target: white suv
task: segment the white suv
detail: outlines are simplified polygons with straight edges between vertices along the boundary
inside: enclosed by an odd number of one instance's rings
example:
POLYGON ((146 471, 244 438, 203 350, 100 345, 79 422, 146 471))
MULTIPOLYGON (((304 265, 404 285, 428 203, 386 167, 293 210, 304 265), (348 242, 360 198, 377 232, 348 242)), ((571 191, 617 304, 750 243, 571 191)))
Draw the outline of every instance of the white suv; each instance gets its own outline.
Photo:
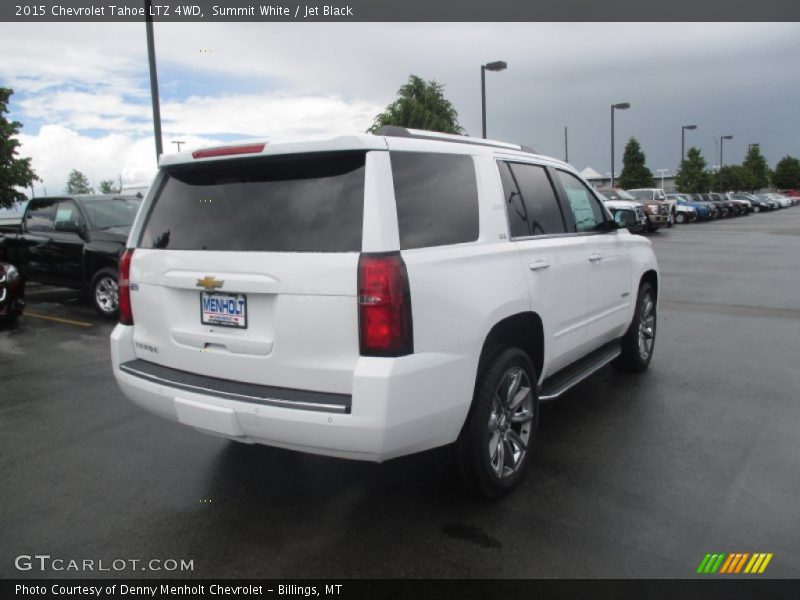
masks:
POLYGON ((444 474, 486 497, 500 496, 519 483, 534 438, 540 401, 553 399, 613 359, 623 369, 642 372, 652 359, 659 280, 650 241, 618 228, 591 187, 569 165, 510 144, 390 127, 371 135, 342 137, 316 142, 227 146, 162 157, 159 173, 136 219, 120 267, 120 322, 110 337, 114 374, 125 396, 149 411, 191 427, 235 440, 353 459, 380 461, 435 448, 444 474))

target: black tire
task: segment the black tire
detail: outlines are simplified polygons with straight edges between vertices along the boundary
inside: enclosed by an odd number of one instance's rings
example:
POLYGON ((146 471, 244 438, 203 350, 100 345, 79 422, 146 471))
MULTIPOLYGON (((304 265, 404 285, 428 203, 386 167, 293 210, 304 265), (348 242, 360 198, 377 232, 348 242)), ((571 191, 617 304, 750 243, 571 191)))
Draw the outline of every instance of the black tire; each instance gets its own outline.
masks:
POLYGON ((686 216, 682 213, 677 213, 675 217, 677 223, 682 224, 686 222, 686 216))
POLYGON ((457 442, 437 450, 437 465, 441 474, 446 481, 466 487, 472 494, 487 499, 501 498, 522 482, 528 463, 538 421, 538 403, 536 371, 527 354, 518 348, 498 347, 481 359, 472 405, 457 442), (518 400, 517 404, 503 402, 509 395, 518 400))
POLYGON ((632 372, 642 372, 648 368, 652 358, 657 328, 657 313, 656 294, 651 284, 644 282, 640 286, 637 296, 637 302, 632 321, 621 341, 621 354, 614 362, 615 366, 622 370, 632 372))
POLYGON ((92 303, 99 314, 104 318, 110 320, 117 319, 118 315, 119 302, 118 297, 118 276, 117 271, 109 268, 102 268, 94 276, 89 290, 92 303))

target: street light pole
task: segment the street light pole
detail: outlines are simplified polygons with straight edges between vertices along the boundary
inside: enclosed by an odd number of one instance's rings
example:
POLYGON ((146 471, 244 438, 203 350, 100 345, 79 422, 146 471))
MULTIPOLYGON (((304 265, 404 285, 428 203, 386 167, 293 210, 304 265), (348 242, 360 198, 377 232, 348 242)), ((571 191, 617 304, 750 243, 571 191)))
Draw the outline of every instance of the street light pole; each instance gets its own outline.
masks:
POLYGON ((487 70, 492 71, 501 71, 507 69, 507 63, 503 61, 494 61, 481 66, 481 104, 482 126, 482 138, 486 140, 486 102, 485 79, 485 73, 487 70))
POLYGON ((630 103, 619 103, 611 105, 611 178, 610 185, 613 190, 614 186, 615 173, 614 154, 615 148, 614 137, 615 133, 614 114, 615 109, 620 110, 625 110, 630 108, 630 103))
POLYGON ((685 157, 685 130, 696 130, 698 125, 684 125, 682 127, 681 156, 681 165, 685 157))
POLYGON ((149 66, 151 90, 151 95, 156 153, 156 162, 163 152, 163 145, 161 129, 161 124, 160 107, 157 75, 155 54, 153 28, 152 13, 151 8, 152 0, 145 0, 145 18, 149 66))
POLYGON ((733 139, 733 135, 725 135, 720 137, 720 167, 718 179, 718 183, 720 188, 720 192, 722 192, 722 170, 724 165, 723 158, 723 143, 725 139, 729 140, 733 139))

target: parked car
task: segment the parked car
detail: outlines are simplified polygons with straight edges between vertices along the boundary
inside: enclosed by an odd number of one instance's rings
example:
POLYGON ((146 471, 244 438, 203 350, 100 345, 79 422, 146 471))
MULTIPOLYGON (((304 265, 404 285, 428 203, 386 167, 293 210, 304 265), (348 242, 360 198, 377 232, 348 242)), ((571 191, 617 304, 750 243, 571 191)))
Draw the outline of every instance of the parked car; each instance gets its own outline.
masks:
POLYGON ((356 135, 296 144, 252 143, 162 156, 157 178, 137 217, 120 264, 120 321, 111 335, 112 370, 124 394, 139 406, 178 423, 240 442, 265 444, 325 455, 378 462, 436 447, 443 476, 460 482, 479 495, 497 498, 519 484, 535 438, 539 402, 555 398, 610 360, 625 370, 644 371, 653 356, 660 277, 650 241, 618 227, 590 185, 569 165, 510 144, 386 126, 373 135, 356 135))
POLYGON ((666 211, 667 218, 666 222, 667 228, 672 227, 675 222, 676 210, 676 205, 668 199, 663 189, 659 188, 639 188, 635 189, 625 190, 635 197, 639 201, 647 201, 660 203, 662 206, 662 214, 664 203, 667 206, 666 211))
POLYGON ((23 312, 25 304, 25 285, 24 280, 14 265, 4 261, 0 258, 0 324, 6 324, 17 320, 23 312))
POLYGON ((131 224, 141 202, 140 198, 131 196, 99 195, 95 196, 74 196, 40 197, 29 200, 18 232, 0 236, 0 245, 4 250, 8 260, 18 268, 27 281, 78 289, 88 290, 99 313, 107 318, 116 318, 118 307, 118 260, 123 250, 131 224))
POLYGON ((754 197, 765 202, 767 202, 772 210, 776 210, 781 208, 781 204, 776 200, 766 195, 762 194, 753 194, 754 197))
POLYGON ((675 194, 667 194, 668 200, 674 201, 676 206, 676 222, 683 223, 692 220, 709 220, 714 217, 715 207, 711 202, 696 202, 691 199, 691 195, 675 194), (691 212, 687 215, 687 209, 692 209, 694 213, 693 219, 691 212))
POLYGON ((732 193, 730 198, 737 200, 746 200, 750 203, 751 209, 754 212, 768 211, 773 209, 772 205, 767 200, 758 198, 757 196, 751 194, 741 193, 732 193))
POLYGON ((773 193, 767 193, 766 196, 778 202, 781 208, 786 208, 792 206, 795 202, 793 198, 781 194, 773 193))
POLYGON ((650 232, 658 230, 662 226, 667 224, 669 216, 668 205, 663 202, 646 199, 639 200, 626 191, 619 189, 602 188, 597 191, 607 199, 617 201, 617 200, 638 202, 642 205, 648 220, 645 230, 650 232))
POLYGON ((737 208, 729 201, 718 194, 712 193, 705 193, 701 194, 695 194, 694 196, 706 202, 713 202, 717 209, 717 213, 719 217, 731 217, 735 215, 737 208))
POLYGON ((750 214, 753 210, 752 203, 746 198, 741 198, 735 197, 732 192, 722 193, 722 197, 732 203, 737 209, 738 215, 745 215, 750 214))
POLYGON ((646 231, 648 222, 648 218, 645 212, 644 206, 638 202, 623 200, 609 200, 601 195, 604 205, 614 217, 619 210, 626 210, 631 211, 634 215, 634 224, 624 226, 633 233, 640 233, 646 231))

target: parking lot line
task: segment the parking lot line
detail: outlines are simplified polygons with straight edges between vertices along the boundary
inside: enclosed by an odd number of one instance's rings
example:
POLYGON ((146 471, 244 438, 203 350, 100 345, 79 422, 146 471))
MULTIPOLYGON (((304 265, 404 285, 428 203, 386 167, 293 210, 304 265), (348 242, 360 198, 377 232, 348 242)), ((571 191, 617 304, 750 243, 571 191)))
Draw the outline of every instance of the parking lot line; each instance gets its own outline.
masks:
POLYGON ((34 313, 29 311, 25 311, 25 317, 31 317, 38 318, 57 322, 81 327, 91 327, 92 323, 78 321, 56 317, 34 313))

